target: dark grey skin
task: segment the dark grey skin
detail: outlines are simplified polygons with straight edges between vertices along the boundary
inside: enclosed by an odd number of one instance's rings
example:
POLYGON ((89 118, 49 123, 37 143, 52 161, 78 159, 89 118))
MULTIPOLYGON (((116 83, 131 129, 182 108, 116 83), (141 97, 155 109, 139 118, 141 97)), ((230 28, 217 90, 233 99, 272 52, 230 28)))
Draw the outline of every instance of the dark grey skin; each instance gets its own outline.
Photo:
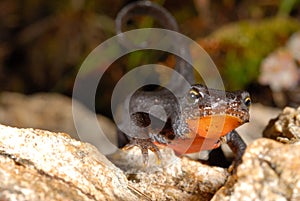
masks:
MULTIPOLYGON (((251 103, 249 93, 244 91, 232 92, 226 92, 219 90, 211 89, 199 84, 193 84, 189 89, 185 89, 186 91, 183 96, 177 97, 168 90, 164 88, 151 91, 145 91, 141 89, 135 92, 130 99, 129 114, 130 112, 130 136, 127 138, 131 141, 124 148, 129 148, 133 146, 139 146, 143 155, 144 163, 148 163, 148 150, 154 151, 159 159, 161 158, 159 150, 154 142, 167 145, 177 139, 184 139, 190 131, 190 129, 185 121, 189 119, 195 119, 216 114, 220 114, 236 116, 244 123, 249 122, 249 107, 251 103)), ((174 18, 163 8, 149 1, 140 1, 129 5, 122 9, 117 17, 116 22, 117 33, 122 33, 122 26, 133 17, 137 15, 150 15, 159 21, 164 28, 178 31, 177 24, 174 18)), ((244 152, 246 145, 237 132, 234 129, 221 140, 226 141, 236 156, 236 160, 240 160, 244 152)), ((177 58, 177 62, 175 68, 189 83, 194 83, 193 68, 181 59, 177 58)), ((173 88, 178 91, 183 89, 180 88, 182 82, 172 79, 171 83, 177 85, 173 88)), ((189 54, 187 47, 180 47, 180 42, 178 45, 184 53, 189 54)), ((215 143, 219 143, 221 139, 217 139, 215 143)))
MULTIPOLYGON (((187 138, 191 131, 186 122, 188 120, 214 115, 224 115, 235 116, 239 118, 242 124, 249 121, 249 107, 251 103, 249 93, 244 91, 230 92, 226 92, 219 90, 209 89, 205 86, 198 84, 191 86, 185 96, 177 98, 169 91, 165 89, 162 89, 158 91, 137 91, 131 98, 130 103, 131 125, 130 142, 126 147, 136 146, 140 147, 144 156, 144 160, 147 160, 147 153, 148 149, 152 150, 160 159, 159 150, 153 142, 157 142, 160 144, 168 145, 174 140, 187 138), (158 111, 149 112, 153 106, 159 106, 158 111), (160 112, 160 107, 166 112, 160 112)), ((227 135, 225 140, 236 155, 237 159, 241 157, 246 147, 245 144, 236 131, 232 131, 227 135)), ((216 139, 216 144, 220 143, 220 139, 216 139)))

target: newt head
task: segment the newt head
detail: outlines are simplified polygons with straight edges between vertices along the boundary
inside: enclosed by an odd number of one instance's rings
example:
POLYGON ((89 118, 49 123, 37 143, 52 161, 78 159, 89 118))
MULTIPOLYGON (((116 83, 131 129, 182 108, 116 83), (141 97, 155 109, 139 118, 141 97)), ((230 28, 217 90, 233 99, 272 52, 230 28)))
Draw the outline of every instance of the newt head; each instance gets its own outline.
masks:
POLYGON ((249 108, 251 101, 249 93, 244 91, 230 92, 226 92, 221 90, 209 89, 202 85, 197 84, 192 86, 186 96, 182 100, 182 111, 180 123, 176 130, 178 134, 180 132, 185 134, 175 138, 167 145, 172 148, 177 154, 181 154, 198 152, 202 150, 208 150, 216 148, 220 146, 220 138, 241 125, 249 121, 249 108))

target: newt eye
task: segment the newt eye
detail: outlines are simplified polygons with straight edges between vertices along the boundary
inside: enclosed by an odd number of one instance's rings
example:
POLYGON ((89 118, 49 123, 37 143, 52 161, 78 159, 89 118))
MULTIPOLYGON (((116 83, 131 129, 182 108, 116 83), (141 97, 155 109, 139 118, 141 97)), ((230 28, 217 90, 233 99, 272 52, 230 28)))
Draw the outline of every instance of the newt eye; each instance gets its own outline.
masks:
POLYGON ((244 100, 244 104, 248 107, 250 107, 251 103, 251 98, 250 97, 246 97, 244 100))
POLYGON ((188 94, 188 96, 189 100, 193 101, 197 101, 198 99, 203 98, 203 94, 196 89, 197 88, 194 88, 190 89, 190 90, 188 94))

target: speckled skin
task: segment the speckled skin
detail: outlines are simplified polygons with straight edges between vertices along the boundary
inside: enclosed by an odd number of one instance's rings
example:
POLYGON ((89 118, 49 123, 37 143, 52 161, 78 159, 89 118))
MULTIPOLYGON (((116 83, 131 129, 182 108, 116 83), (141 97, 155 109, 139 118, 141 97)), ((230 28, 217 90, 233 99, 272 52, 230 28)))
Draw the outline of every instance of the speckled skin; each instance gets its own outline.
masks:
MULTIPOLYGON (((226 115, 238 117, 242 124, 249 121, 249 106, 250 102, 247 101, 249 97, 249 93, 244 91, 230 92, 220 91, 222 90, 209 89, 205 86, 198 84, 194 84, 188 91, 184 97, 177 98, 169 91, 167 89, 163 89, 156 91, 144 91, 140 90, 133 94, 130 101, 131 127, 130 142, 126 147, 136 146, 140 147, 144 156, 147 158, 147 148, 153 151, 159 156, 159 151, 153 142, 158 142, 166 145, 179 138, 181 139, 188 138, 191 131, 186 122, 190 119, 197 119, 213 115, 226 115), (202 96, 199 97, 192 97, 194 90, 202 96)), ((241 157, 242 154, 246 146, 235 131, 230 133, 225 140, 231 145, 233 145, 232 149, 241 157)))
MULTIPOLYGON (((182 89, 182 81, 178 80, 173 76, 171 80, 175 92, 179 92, 186 91, 183 96, 177 97, 168 90, 164 88, 152 91, 137 90, 131 97, 129 102, 130 124, 129 132, 127 135, 130 141, 125 147, 125 149, 135 146, 140 147, 144 159, 144 163, 148 163, 148 149, 152 150, 161 159, 159 150, 154 142, 166 145, 177 139, 184 139, 189 137, 190 129, 187 124, 187 120, 192 119, 197 119, 214 115, 227 115, 237 117, 242 124, 249 121, 249 108, 250 100, 248 92, 238 91, 240 92, 227 92, 220 90, 211 89, 199 84, 192 85, 189 89, 182 89)), ((178 31, 178 26, 175 20, 169 12, 163 8, 149 1, 138 1, 123 8, 119 13, 116 19, 116 25, 117 33, 122 33, 122 25, 124 25, 133 17, 139 15, 148 15, 158 20, 163 27, 171 30, 178 31)), ((240 159, 246 147, 246 145, 237 133, 233 130, 221 141, 226 141, 240 159)), ((177 56, 175 70, 181 74, 190 83, 194 83, 193 68, 177 56)), ((181 52, 189 56, 189 52, 187 47, 182 47, 177 40, 181 52)), ((127 41, 119 41, 126 46, 133 46, 127 41)), ((219 143, 218 138, 216 143, 219 143)))
POLYGON ((220 114, 225 115, 236 116, 244 123, 249 121, 249 106, 246 106, 245 99, 249 97, 249 93, 244 91, 230 92, 226 92, 221 90, 209 89, 207 87, 200 84, 191 85, 191 90, 196 90, 203 94, 201 98, 192 100, 194 99, 190 98, 189 90, 184 97, 176 98, 171 92, 166 89, 162 89, 157 91, 138 91, 131 97, 130 106, 130 111, 132 122, 132 136, 139 138, 141 137, 141 127, 146 128, 142 130, 153 140, 166 145, 168 143, 176 138, 184 138, 190 131, 186 122, 187 119, 196 119, 207 116, 220 114), (156 114, 149 114, 149 112, 153 106, 160 106, 163 111, 162 113, 153 111, 156 114))

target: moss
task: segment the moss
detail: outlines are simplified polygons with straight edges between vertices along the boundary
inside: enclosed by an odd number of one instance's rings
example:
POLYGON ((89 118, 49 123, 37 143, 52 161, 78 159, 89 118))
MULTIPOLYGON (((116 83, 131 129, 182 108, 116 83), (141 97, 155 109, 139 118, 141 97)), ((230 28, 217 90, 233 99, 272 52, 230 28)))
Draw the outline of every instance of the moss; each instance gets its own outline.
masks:
POLYGON ((262 60, 272 51, 278 47, 284 45, 289 36, 300 28, 300 23, 296 19, 285 17, 274 17, 276 18, 271 18, 260 21, 243 21, 224 26, 219 29, 204 40, 217 42, 219 47, 216 51, 225 52, 222 54, 215 52, 209 53, 217 55, 217 56, 212 55, 216 64, 220 69, 227 87, 230 89, 239 89, 243 88, 248 84, 256 80, 259 74, 259 67, 262 60))

